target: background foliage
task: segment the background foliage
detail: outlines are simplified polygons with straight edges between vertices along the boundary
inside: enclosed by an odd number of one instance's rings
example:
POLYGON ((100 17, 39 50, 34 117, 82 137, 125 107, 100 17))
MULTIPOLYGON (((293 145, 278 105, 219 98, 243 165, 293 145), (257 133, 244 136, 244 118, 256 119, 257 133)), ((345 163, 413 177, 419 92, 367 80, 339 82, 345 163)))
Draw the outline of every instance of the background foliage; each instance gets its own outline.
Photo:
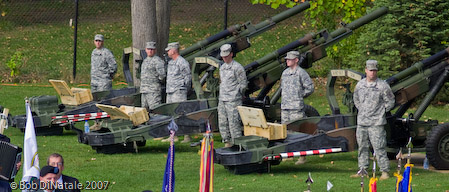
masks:
MULTIPOLYGON (((389 14, 367 25, 350 37, 327 50, 329 57, 326 61, 332 63, 330 66, 337 68, 349 68, 360 71, 364 70, 364 62, 369 59, 375 59, 379 61, 381 67, 379 73, 382 78, 386 78, 448 47, 449 43, 449 21, 445 18, 449 18, 449 2, 444 0, 401 0, 397 1, 387 0, 311 0, 311 8, 307 12, 306 18, 311 21, 312 26, 331 29, 337 26, 338 21, 342 21, 348 23, 380 7, 386 6, 389 10, 389 14)), ((272 8, 277 8, 281 3, 289 7, 301 2, 294 1, 276 0, 252 0, 252 3, 270 4, 272 8)), ((448 102, 448 87, 446 84, 436 99, 436 102, 448 102)), ((324 74, 319 73, 320 77, 324 74)))

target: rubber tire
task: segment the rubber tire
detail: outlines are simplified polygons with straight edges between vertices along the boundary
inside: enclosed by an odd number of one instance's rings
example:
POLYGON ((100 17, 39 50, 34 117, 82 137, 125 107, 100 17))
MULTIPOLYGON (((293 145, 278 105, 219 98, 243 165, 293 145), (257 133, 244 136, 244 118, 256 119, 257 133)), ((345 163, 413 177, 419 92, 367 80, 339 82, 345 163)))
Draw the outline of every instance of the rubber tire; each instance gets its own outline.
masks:
POLYGON ((304 107, 305 115, 308 117, 320 116, 319 112, 313 107, 309 105, 305 104, 304 107))
POLYGON ((444 123, 433 127, 431 133, 427 136, 426 143, 426 153, 428 160, 431 165, 437 169, 441 170, 442 169, 449 169, 449 123, 444 123))
POLYGON ((137 141, 136 143, 138 147, 142 147, 146 146, 146 140, 142 140, 144 141, 137 141))

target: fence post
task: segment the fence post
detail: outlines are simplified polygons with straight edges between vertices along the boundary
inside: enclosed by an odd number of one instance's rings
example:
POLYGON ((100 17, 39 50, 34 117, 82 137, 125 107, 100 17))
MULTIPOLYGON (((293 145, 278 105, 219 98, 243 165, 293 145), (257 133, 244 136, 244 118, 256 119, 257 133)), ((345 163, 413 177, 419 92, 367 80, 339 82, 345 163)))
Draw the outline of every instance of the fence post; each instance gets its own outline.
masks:
POLYGON ((224 0, 224 30, 228 29, 227 28, 227 22, 228 8, 228 0, 224 0))
POLYGON ((72 81, 74 82, 76 78, 76 65, 77 47, 77 34, 78 16, 78 0, 75 0, 75 19, 74 36, 74 43, 73 62, 73 77, 72 81))

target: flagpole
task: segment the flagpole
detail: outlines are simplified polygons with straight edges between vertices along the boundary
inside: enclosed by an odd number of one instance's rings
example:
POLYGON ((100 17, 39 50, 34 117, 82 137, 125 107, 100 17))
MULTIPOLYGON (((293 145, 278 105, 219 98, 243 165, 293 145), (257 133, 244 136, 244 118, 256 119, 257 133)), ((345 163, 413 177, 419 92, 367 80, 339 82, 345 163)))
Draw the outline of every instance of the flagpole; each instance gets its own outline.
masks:
POLYGON ((376 169, 376 155, 374 151, 373 156, 373 176, 370 180, 369 185, 369 192, 377 192, 377 186, 376 169))
POLYGON ((367 172, 364 168, 361 168, 357 173, 361 178, 361 184, 360 182, 361 188, 361 192, 364 192, 364 176, 369 174, 367 172))
POLYGON ((178 130, 178 126, 176 124, 173 119, 172 119, 168 126, 168 128, 170 135, 170 145, 168 151, 166 166, 165 168, 162 189, 163 192, 174 192, 175 182, 174 161, 175 157, 174 138, 174 136, 177 130, 178 130))
POLYGON ((396 156, 397 161, 398 159, 397 171, 394 175, 397 177, 396 182, 396 190, 394 191, 399 192, 401 191, 400 187, 401 189, 401 183, 403 178, 401 174, 400 175, 402 163, 403 154, 402 156, 402 146, 399 150, 398 154, 396 156))
POLYGON ((24 153, 23 174, 22 181, 27 183, 31 183, 39 178, 39 159, 37 149, 38 151, 37 144, 35 130, 32 114, 30 107, 29 100, 25 99, 26 113, 26 118, 27 118, 24 137, 24 153))
POLYGON ((374 155, 376 155, 374 151, 373 156, 373 178, 377 177, 376 176, 376 156, 374 155))
POLYGON ((201 148, 201 156, 200 175, 200 179, 199 192, 213 192, 213 177, 214 173, 213 156, 213 136, 210 129, 210 125, 208 121, 206 129, 206 132, 202 141, 201 148))
POLYGON ((408 164, 410 164, 411 154, 411 149, 413 148, 412 139, 410 136, 408 144, 405 146, 408 148, 407 163, 408 164))

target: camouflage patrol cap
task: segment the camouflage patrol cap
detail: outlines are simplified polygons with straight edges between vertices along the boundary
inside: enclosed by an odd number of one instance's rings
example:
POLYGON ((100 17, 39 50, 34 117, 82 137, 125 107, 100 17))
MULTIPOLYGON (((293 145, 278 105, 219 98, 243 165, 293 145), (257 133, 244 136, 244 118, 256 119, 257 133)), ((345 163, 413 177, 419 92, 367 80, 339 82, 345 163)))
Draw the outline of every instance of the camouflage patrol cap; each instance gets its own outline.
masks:
POLYGON ((104 36, 100 34, 96 34, 94 40, 96 41, 97 40, 104 41, 104 36))
POLYGON ((167 48, 165 48, 165 51, 167 51, 171 49, 179 49, 179 43, 177 42, 171 42, 173 43, 169 43, 167 46, 167 48))
POLYGON ((148 42, 146 42, 146 48, 149 49, 156 49, 156 42, 152 41, 148 42))
POLYGON ((367 60, 366 63, 366 69, 371 70, 376 70, 376 71, 378 70, 377 65, 377 60, 367 60))
POLYGON ((285 58, 286 59, 294 59, 299 57, 300 55, 301 54, 297 51, 291 51, 289 52, 288 52, 285 58))
POLYGON ((229 55, 231 53, 232 49, 231 45, 229 44, 225 44, 221 46, 220 49, 220 55, 221 57, 225 57, 229 55))

